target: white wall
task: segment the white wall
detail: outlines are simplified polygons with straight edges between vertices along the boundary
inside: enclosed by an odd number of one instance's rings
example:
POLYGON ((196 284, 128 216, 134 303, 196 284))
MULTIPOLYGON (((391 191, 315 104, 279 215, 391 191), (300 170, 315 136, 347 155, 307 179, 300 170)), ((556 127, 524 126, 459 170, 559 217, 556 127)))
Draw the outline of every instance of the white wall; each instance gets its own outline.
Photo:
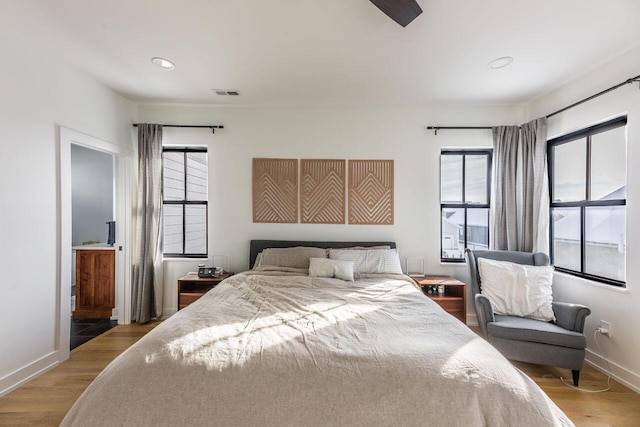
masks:
POLYGON ((114 211, 114 175, 115 159, 113 155, 77 145, 71 145, 72 203, 72 216, 73 220, 72 245, 77 246, 87 241, 106 242, 108 235, 108 227, 106 222, 115 220, 114 211))
MULTIPOLYGON (((232 270, 240 271, 248 267, 248 241, 257 238, 344 240, 396 240, 402 256, 424 256, 427 273, 448 274, 468 282, 466 266, 439 263, 439 152, 442 147, 491 147, 490 131, 441 131, 437 137, 424 127, 431 124, 459 126, 517 124, 550 113, 640 73, 640 48, 605 65, 525 107, 476 107, 444 106, 428 108, 285 109, 148 106, 140 106, 141 121, 192 124, 223 124, 226 129, 211 135, 209 131, 166 130, 165 139, 168 143, 208 145, 210 152, 210 254, 226 254, 230 256, 232 270), (253 157, 374 159, 395 159, 395 224, 391 226, 313 225, 305 224, 253 224, 251 209, 251 161, 253 157)), ((623 291, 566 275, 557 274, 554 292, 557 300, 584 303, 592 309, 592 315, 587 319, 588 361, 607 369, 603 356, 610 360, 614 377, 640 391, 640 336, 636 329, 640 322, 640 295, 637 284, 640 279, 640 264, 633 262, 639 256, 640 227, 634 219, 640 217, 640 169, 631 167, 640 156, 640 97, 636 83, 549 119, 549 137, 557 136, 624 113, 628 113, 628 170, 627 289, 623 291), (613 337, 599 339, 603 349, 599 350, 592 334, 600 318, 612 323, 613 337)), ((173 260, 165 262, 165 314, 171 314, 177 307, 176 279, 197 266, 200 261, 173 260)), ((473 323, 473 308, 470 300, 467 309, 473 323)))
POLYGON ((56 324, 58 320, 58 214, 57 125, 77 130, 114 143, 131 146, 131 125, 137 113, 136 106, 83 74, 61 65, 53 58, 49 58, 45 49, 39 50, 21 38, 20 34, 7 31, 0 25, 0 55, 2 62, 0 69, 0 135, 0 192, 2 199, 0 214, 1 234, 0 265, 3 277, 0 287, 0 394, 22 382, 31 375, 57 362, 56 324))
MULTIPOLYGON (((640 169, 635 166, 640 158, 640 91, 636 83, 616 90, 549 119, 548 137, 555 137, 624 114, 628 115, 627 136, 627 288, 623 290, 567 275, 557 273, 554 282, 554 292, 556 299, 585 304, 593 311, 587 319, 585 331, 588 341, 587 361, 607 370, 603 356, 609 360, 612 372, 620 380, 640 392, 640 334, 638 330, 640 319, 640 265, 637 261, 640 256, 640 184, 640 169), (595 341, 594 332, 601 319, 611 323, 612 334, 610 338, 599 336, 600 350, 595 341)), ((531 118, 548 114, 593 94, 640 74, 640 47, 613 61, 596 69, 531 104, 526 112, 531 118)))
MULTIPOLYGON (((425 127, 432 124, 462 125, 513 124, 518 122, 514 117, 519 109, 489 106, 389 109, 359 108, 348 109, 322 108, 313 109, 277 108, 229 108, 141 106, 139 114, 142 122, 194 124, 221 124, 226 127, 212 135, 210 130, 178 129, 164 128, 165 144, 207 145, 209 149, 210 190, 209 253, 229 255, 231 270, 238 272, 248 268, 249 239, 392 240, 397 241, 402 259, 408 256, 424 256, 427 273, 450 274, 464 280, 468 277, 465 265, 440 265, 439 156, 441 147, 492 147, 491 132, 487 130, 469 131, 442 131, 436 136, 425 127), (393 159, 395 172, 395 224, 391 226, 285 224, 253 224, 252 219, 252 161, 255 157, 366 159, 393 159)), ((196 268, 199 260, 165 261, 164 315, 175 312, 177 305, 177 278, 196 268)))

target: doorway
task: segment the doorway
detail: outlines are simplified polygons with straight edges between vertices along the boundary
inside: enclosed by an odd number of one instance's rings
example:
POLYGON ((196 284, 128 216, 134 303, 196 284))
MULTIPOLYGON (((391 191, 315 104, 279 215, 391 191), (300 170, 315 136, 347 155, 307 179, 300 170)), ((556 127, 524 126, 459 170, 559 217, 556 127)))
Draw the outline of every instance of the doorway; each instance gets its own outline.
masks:
POLYGON ((115 155, 72 143, 71 148, 72 214, 71 310, 70 351, 117 325, 117 316, 115 312, 115 248, 110 239, 110 232, 115 222, 116 209, 115 190, 115 155), (101 261, 92 263, 86 261, 90 258, 101 261), (77 286, 82 280, 83 286, 77 286), (79 274, 77 267, 81 268, 79 274))
MULTIPOLYGON (((130 245, 131 201, 131 160, 133 156, 132 150, 64 127, 59 127, 59 150, 58 175, 60 184, 58 188, 59 212, 58 295, 57 338, 56 346, 59 356, 59 363, 69 358, 70 349, 72 276, 73 218, 72 185, 72 150, 82 148, 113 156, 113 171, 114 183, 113 187, 114 201, 113 216, 117 224, 113 249, 115 256, 115 307, 110 318, 117 319, 117 324, 130 323, 130 308, 131 304, 130 287, 130 273, 131 265, 129 251, 130 245)), ((103 235, 107 235, 107 227, 105 223, 103 235)))

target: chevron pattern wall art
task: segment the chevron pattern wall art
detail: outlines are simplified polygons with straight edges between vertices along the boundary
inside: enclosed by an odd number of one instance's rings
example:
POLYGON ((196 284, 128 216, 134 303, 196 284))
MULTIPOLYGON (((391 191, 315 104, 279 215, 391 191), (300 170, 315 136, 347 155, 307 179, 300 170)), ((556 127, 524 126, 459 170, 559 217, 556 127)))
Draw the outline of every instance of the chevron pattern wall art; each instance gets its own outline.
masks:
POLYGON ((330 224, 345 224, 345 176, 346 164, 345 160, 331 160, 301 159, 300 210, 300 223, 330 224))
POLYGON ((253 158, 253 223, 298 223, 298 159, 279 159, 253 158))
POLYGON ((349 224, 390 225, 394 223, 394 203, 393 194, 394 190, 393 181, 394 174, 393 167, 393 160, 349 160, 349 194, 348 198, 349 204, 349 224))

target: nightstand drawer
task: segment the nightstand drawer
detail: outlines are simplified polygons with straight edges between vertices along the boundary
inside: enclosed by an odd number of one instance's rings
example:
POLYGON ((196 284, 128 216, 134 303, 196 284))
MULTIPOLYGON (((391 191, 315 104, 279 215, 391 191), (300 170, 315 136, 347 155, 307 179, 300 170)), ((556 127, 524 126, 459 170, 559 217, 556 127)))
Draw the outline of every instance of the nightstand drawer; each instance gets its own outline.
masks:
POLYGON ((188 275, 178 279, 178 308, 179 310, 184 308, 198 299, 225 279, 233 275, 233 273, 225 272, 224 274, 218 277, 208 278, 201 278, 196 275, 188 275))
POLYGON ((204 293, 181 293, 179 296, 179 303, 180 309, 181 309, 194 302, 198 299, 204 295, 204 293))
POLYGON ((439 298, 435 297, 431 298, 440 305, 444 310, 449 312, 454 311, 461 311, 461 302, 462 302, 461 298, 439 298))

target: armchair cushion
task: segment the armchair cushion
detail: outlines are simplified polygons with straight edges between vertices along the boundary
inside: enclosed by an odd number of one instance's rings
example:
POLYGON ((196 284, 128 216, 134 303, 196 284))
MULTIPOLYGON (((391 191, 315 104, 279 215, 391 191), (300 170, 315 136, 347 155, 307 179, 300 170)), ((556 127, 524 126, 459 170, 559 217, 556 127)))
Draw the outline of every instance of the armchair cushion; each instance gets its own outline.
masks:
POLYGON ((478 264, 482 287, 481 293, 488 296, 495 314, 510 315, 530 318, 546 322, 555 320, 554 312, 552 308, 552 292, 553 266, 539 266, 523 265, 510 262, 500 261, 484 258, 478 258, 478 264))
POLYGON ((578 349, 584 349, 586 346, 586 337, 581 333, 565 329, 552 323, 543 322, 531 319, 518 317, 495 315, 495 321, 487 324, 488 334, 493 337, 516 341, 525 341, 578 349))

